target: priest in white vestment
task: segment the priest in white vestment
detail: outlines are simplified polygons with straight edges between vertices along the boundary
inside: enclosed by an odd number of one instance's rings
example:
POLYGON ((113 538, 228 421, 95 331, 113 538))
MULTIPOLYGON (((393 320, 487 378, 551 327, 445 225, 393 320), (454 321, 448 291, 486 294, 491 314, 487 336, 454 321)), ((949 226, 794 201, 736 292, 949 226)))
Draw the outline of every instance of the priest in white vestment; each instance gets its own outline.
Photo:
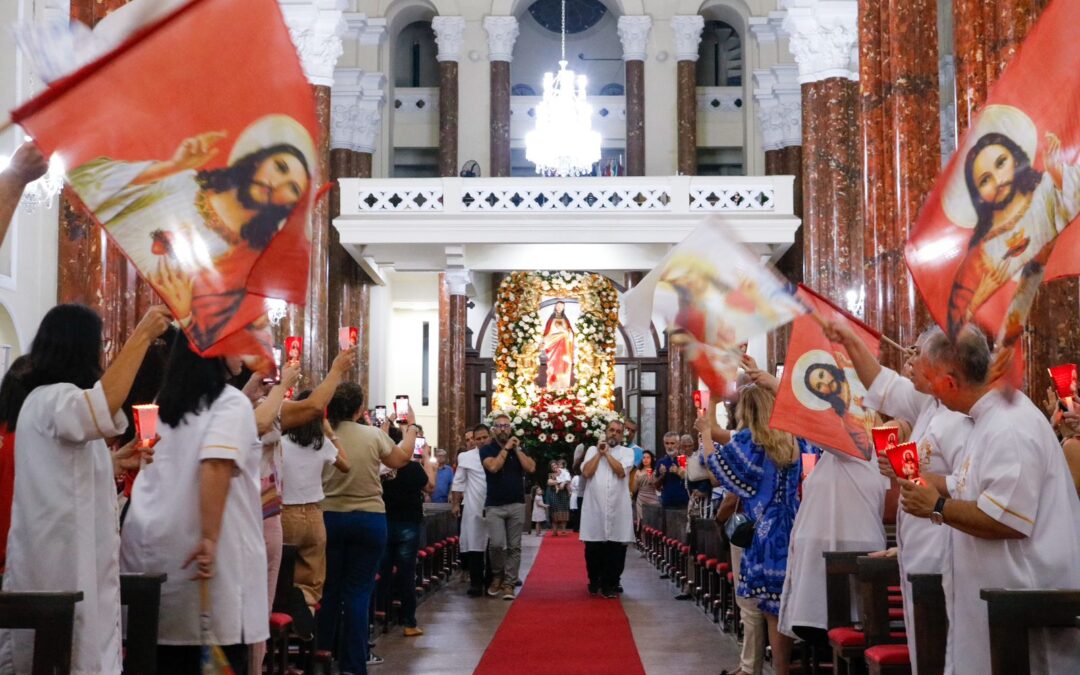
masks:
POLYGON ((581 513, 580 538, 585 544, 586 565, 589 578, 589 591, 593 594, 600 593, 609 598, 616 598, 624 565, 627 545, 634 541, 633 514, 629 488, 629 476, 634 465, 633 451, 621 444, 624 434, 623 422, 616 419, 608 423, 604 439, 586 452, 582 466, 582 476, 588 480, 589 486, 583 497, 581 513))
MULTIPOLYGON (((828 336, 846 347, 858 376, 868 390, 863 405, 906 422, 912 426, 910 440, 917 444, 921 471, 942 475, 950 473, 961 454, 971 427, 970 417, 946 408, 930 393, 925 352, 934 345, 948 340, 945 334, 936 326, 921 335, 914 351, 905 364, 906 377, 880 365, 874 356, 844 323, 834 322, 827 330, 828 336)), ((943 574, 948 554, 949 531, 933 525, 929 520, 917 518, 898 509, 896 525, 904 615, 912 672, 918 674, 911 584, 907 574, 943 574)), ((890 478, 894 477, 889 462, 878 463, 885 468, 890 478)))
MULTIPOLYGON (((942 481, 929 474, 925 485, 901 480, 902 506, 909 513, 950 529, 952 563, 945 566, 944 591, 951 606, 948 649, 956 675, 983 675, 991 671, 987 606, 979 594, 985 588, 1024 589, 1080 588, 1080 505, 1060 444, 1042 412, 1024 394, 1014 392, 1012 402, 986 382, 990 356, 984 335, 969 327, 960 334, 955 345, 929 350, 930 380, 934 394, 949 408, 970 415, 974 424, 955 470, 942 481)), ((1080 632, 1072 629, 1030 631, 1031 673, 1080 673, 1080 632)))
MULTIPOLYGON (((18 419, 15 454, 15 484, 3 587, 7 592, 83 592, 83 599, 75 605, 71 672, 77 674, 119 674, 122 670, 118 508, 115 474, 118 468, 128 468, 108 449, 105 440, 122 434, 128 425, 121 407, 149 345, 166 329, 170 316, 164 307, 152 307, 108 369, 95 384, 92 379, 83 386, 59 378, 81 378, 94 370, 100 375, 101 320, 90 308, 74 305, 60 305, 45 315, 31 349, 32 369, 27 381, 40 384, 26 398, 18 419), (81 348, 96 340, 94 353, 79 354, 81 348)), ((33 631, 0 631, 0 672, 30 673, 32 668, 33 631)))
MULTIPOLYGON (((484 558, 487 547, 488 537, 484 519, 484 510, 487 493, 487 476, 479 455, 479 449, 475 448, 461 453, 457 457, 457 467, 451 487, 452 508, 455 514, 461 516, 460 535, 460 550, 465 558, 470 578, 469 596, 483 596, 483 574, 484 558)), ((486 426, 478 426, 472 433, 476 443, 482 447, 490 442, 490 433, 486 426)))

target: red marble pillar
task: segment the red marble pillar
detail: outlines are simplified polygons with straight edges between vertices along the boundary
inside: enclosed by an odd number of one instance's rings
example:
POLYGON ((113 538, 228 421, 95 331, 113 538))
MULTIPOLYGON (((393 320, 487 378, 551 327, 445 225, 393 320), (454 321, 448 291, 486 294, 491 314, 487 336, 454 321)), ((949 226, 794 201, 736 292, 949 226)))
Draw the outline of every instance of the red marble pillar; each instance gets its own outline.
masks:
POLYGON ((680 60, 677 64, 677 115, 678 123, 677 152, 678 170, 681 175, 696 175, 698 170, 697 149, 697 104, 696 61, 680 60))
POLYGON ((440 275, 439 322, 439 447, 447 450, 453 460, 459 450, 463 449, 466 420, 466 392, 465 388, 467 333, 467 309, 468 299, 465 291, 467 272, 460 270, 452 270, 440 275))
MULTIPOLYGON (((790 175, 794 177, 793 188, 794 214, 801 218, 803 213, 803 188, 802 163, 803 149, 801 145, 789 145, 781 149, 781 166, 780 175, 790 175)), ((797 237, 797 243, 802 241, 797 237)))
POLYGON ((689 360, 686 356, 686 350, 684 346, 672 342, 669 337, 668 344, 668 431, 675 431, 681 433, 692 433, 695 416, 695 411, 692 397, 696 382, 689 360))
POLYGON ((984 0, 953 0, 954 45, 957 133, 961 134, 968 128, 985 99, 988 87, 987 28, 993 26, 987 19, 989 7, 984 0))
POLYGON ((625 91, 626 113, 626 171, 628 176, 645 176, 645 88, 644 61, 635 59, 625 61, 625 76, 626 82, 625 91))
POLYGON ((438 384, 438 441, 441 446, 445 446, 450 437, 451 432, 450 421, 453 395, 452 391, 450 357, 451 350, 448 344, 448 337, 450 333, 451 305, 449 288, 446 277, 446 273, 440 273, 439 278, 439 321, 438 384))
POLYGON ((490 64, 490 172, 493 177, 509 177, 511 173, 510 119, 510 98, 511 92, 510 61, 493 60, 490 64))
POLYGON ((843 303, 848 290, 857 292, 862 285, 863 240, 860 207, 860 182, 861 168, 857 135, 852 131, 858 129, 858 83, 844 78, 833 77, 802 85, 803 143, 802 147, 804 282, 838 303, 843 303))
POLYGON ((778 175, 783 175, 783 153, 781 149, 774 149, 764 151, 765 165, 765 175, 769 176, 778 175))
POLYGON ((452 177, 458 175, 458 105, 459 101, 458 82, 458 65, 456 61, 445 60, 439 62, 440 83, 439 92, 439 175, 443 177, 452 177))
MULTIPOLYGON (((333 332, 333 350, 328 349, 331 340, 328 310, 328 299, 331 237, 329 200, 324 198, 315 203, 311 220, 311 247, 307 303, 303 309, 302 334, 304 338, 304 371, 310 381, 318 381, 323 378, 336 351, 336 327, 333 332)), ((312 85, 315 100, 319 132, 316 148, 318 166, 313 170, 314 180, 313 189, 318 190, 328 181, 330 172, 330 109, 331 95, 330 86, 312 85)))
MULTIPOLYGON (((938 173, 940 165, 940 127, 938 87, 936 0, 862 0, 859 7, 860 53, 860 142, 863 156, 862 207, 864 242, 865 319, 887 336, 903 344, 913 343, 919 331, 929 320, 902 258, 909 230, 938 173), (917 50, 910 49, 911 44, 923 45, 917 50)), ((888 366, 900 367, 901 355, 892 349, 881 352, 888 366)))

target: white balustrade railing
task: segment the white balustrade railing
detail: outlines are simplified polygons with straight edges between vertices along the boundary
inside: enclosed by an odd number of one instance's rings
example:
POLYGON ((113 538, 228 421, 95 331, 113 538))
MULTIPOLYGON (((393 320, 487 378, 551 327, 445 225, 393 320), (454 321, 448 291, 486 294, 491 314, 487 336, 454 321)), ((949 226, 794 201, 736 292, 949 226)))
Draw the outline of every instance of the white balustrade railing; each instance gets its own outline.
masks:
POLYGON ((743 111, 747 103, 743 87, 739 86, 729 87, 697 87, 697 105, 699 112, 708 115, 723 113, 738 113, 743 111))
POLYGON ((615 212, 681 214, 700 214, 704 212, 783 215, 792 214, 791 178, 779 176, 751 177, 709 177, 666 176, 662 177, 615 177, 572 179, 546 178, 457 178, 341 179, 341 214, 350 216, 437 213, 460 214, 561 213, 592 213, 615 212))

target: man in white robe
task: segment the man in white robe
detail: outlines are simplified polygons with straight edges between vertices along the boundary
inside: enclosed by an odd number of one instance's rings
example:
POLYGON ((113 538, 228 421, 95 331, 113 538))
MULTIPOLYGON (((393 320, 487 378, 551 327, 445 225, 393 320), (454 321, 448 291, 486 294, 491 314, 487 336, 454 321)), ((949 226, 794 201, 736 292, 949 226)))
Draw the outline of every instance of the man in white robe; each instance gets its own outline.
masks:
MULTIPOLYGON (((451 487, 452 510, 455 516, 461 516, 460 535, 460 550, 466 561, 470 579, 469 596, 478 597, 484 595, 484 559, 488 542, 488 537, 484 519, 484 509, 487 493, 487 477, 479 455, 477 446, 456 456, 458 464, 451 487)), ((486 425, 479 425, 472 431, 473 445, 485 446, 490 442, 490 433, 486 425)))
POLYGON ((583 496, 580 532, 580 538, 585 544, 585 554, 590 594, 600 593, 607 598, 617 598, 628 543, 634 542, 633 517, 629 488, 629 476, 633 466, 633 451, 622 445, 624 430, 622 420, 615 419, 608 423, 604 439, 589 449, 585 455, 581 470, 589 485, 583 496))
MULTIPOLYGON (((904 377, 892 370, 881 366, 863 342, 854 335, 846 323, 834 322, 826 331, 829 338, 843 344, 848 352, 859 378, 868 389, 864 405, 909 423, 912 428, 910 440, 917 444, 921 469, 936 474, 949 474, 961 454, 971 427, 971 418, 944 407, 930 392, 925 351, 948 340, 937 326, 923 333, 905 367, 911 378, 904 377)), ((897 541, 905 624, 907 628, 909 655, 913 673, 918 673, 911 584, 906 576, 911 573, 942 574, 945 567, 949 544, 949 530, 934 526, 929 520, 912 517, 901 510, 897 514, 897 541)), ((879 464, 886 476, 895 477, 886 458, 879 464)))
MULTIPOLYGON (((901 507, 910 514, 951 529, 951 564, 945 567, 944 590, 952 609, 947 646, 954 671, 959 675, 983 675, 990 672, 990 646, 986 603, 980 597, 981 588, 1025 589, 1080 588, 1080 507, 1064 455, 1053 431, 1040 410, 1024 394, 1014 392, 1012 401, 986 381, 991 359, 985 337, 975 329, 965 328, 954 343, 928 350, 931 389, 940 401, 951 409, 971 416, 974 424, 957 467, 947 478, 927 474, 925 484, 901 480, 901 507)), ((1080 673, 1080 636, 1075 629, 1030 631, 1031 673, 1080 673)))

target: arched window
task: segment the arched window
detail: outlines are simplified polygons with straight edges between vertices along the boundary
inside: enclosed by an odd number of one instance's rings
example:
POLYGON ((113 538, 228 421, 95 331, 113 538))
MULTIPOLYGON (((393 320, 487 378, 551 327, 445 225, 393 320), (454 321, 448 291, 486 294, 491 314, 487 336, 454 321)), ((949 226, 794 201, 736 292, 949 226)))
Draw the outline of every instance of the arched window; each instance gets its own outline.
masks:
POLYGON ((530 84, 518 83, 512 86, 511 93, 512 96, 537 96, 536 92, 530 84))
POLYGON ((699 57, 696 70, 698 86, 714 87, 719 86, 743 86, 743 49, 741 39, 737 31, 726 22, 715 20, 707 20, 705 25, 699 49, 699 57))
POLYGON ((602 87, 599 95, 604 96, 621 96, 625 95, 625 89, 623 85, 619 83, 609 83, 602 87))
POLYGON ((437 47, 430 21, 417 21, 404 27, 399 34, 394 49, 394 87, 439 87, 439 73, 437 59, 437 47))

